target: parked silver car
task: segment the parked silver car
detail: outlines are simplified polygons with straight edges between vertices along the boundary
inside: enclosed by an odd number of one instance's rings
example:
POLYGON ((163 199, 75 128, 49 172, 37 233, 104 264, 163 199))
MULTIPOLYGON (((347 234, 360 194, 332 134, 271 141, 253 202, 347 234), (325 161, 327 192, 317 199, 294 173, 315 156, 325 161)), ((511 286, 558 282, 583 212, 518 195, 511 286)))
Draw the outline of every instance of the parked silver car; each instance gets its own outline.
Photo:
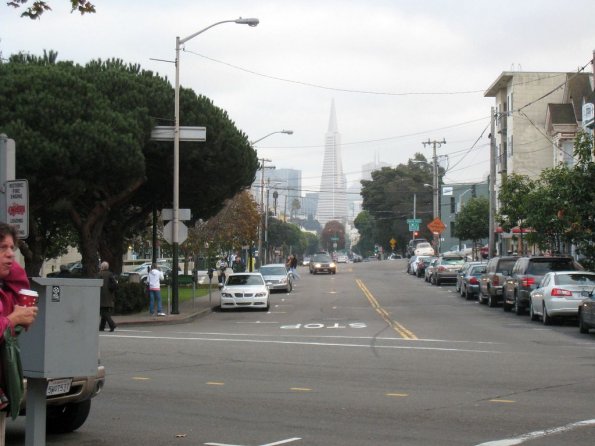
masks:
POLYGON ((578 315, 579 306, 585 298, 585 296, 595 288, 595 273, 580 271, 563 271, 561 272, 550 272, 545 275, 538 287, 530 293, 529 311, 531 320, 537 320, 541 318, 544 325, 550 325, 553 318, 569 317, 576 318, 578 315))
POLYGON ((277 290, 282 290, 289 293, 293 290, 293 276, 287 269, 286 264, 268 264, 263 266, 257 271, 261 273, 270 291, 277 290))

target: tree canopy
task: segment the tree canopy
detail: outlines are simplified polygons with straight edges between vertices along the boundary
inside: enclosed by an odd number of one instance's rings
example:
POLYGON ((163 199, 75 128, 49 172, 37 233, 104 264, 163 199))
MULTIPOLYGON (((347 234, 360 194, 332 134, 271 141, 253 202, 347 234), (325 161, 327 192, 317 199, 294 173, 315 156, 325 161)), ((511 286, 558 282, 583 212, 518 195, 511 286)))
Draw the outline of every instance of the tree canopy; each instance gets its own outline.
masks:
MULTIPOLYGON (((50 3, 42 0, 36 0, 22 12, 21 17, 27 17, 31 19, 39 19, 44 12, 51 10, 50 3)), ((71 12, 78 11, 82 15, 88 13, 94 13, 96 12, 94 4, 86 0, 70 0, 71 5, 72 7, 71 12)), ((14 0, 7 2, 7 5, 15 8, 19 8, 29 2, 27 0, 14 0)))
MULTIPOLYGON (((173 183, 173 143, 151 142, 151 129, 158 123, 172 124, 173 120, 173 88, 167 81, 151 72, 118 60, 94 61, 82 66, 67 62, 55 63, 55 57, 41 57, 13 56, 8 63, 0 64, 0 131, 15 139, 17 146, 16 175, 29 180, 30 194, 30 236, 26 241, 26 264, 29 275, 37 275, 43 260, 52 257, 74 238, 83 257, 83 265, 88 275, 94 275, 99 255, 118 269, 129 237, 149 225, 152 210, 171 206, 173 183)), ((207 142, 201 143, 180 143, 180 208, 190 208, 194 219, 211 217, 220 209, 224 201, 252 183, 257 167, 257 157, 245 134, 239 131, 224 111, 214 106, 211 101, 187 89, 181 89, 180 125, 202 125, 208 128, 207 142)))

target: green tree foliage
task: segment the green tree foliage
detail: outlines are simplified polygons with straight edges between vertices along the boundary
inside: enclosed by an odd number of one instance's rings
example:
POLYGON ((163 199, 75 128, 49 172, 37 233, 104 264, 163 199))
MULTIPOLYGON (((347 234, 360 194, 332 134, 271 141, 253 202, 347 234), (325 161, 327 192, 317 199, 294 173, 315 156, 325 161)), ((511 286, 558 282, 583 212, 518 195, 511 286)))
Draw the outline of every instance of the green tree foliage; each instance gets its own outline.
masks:
POLYGON ((374 246, 376 238, 375 230, 376 226, 374 220, 368 211, 364 210, 358 214, 354 221, 354 225, 358 231, 360 238, 355 248, 361 255, 366 256, 371 254, 374 250, 374 246))
MULTIPOLYGON (((489 200, 485 197, 473 198, 466 203, 456 217, 455 224, 455 236, 462 240, 472 240, 474 249, 480 240, 489 237, 489 200)), ((474 258, 476 257, 474 252, 474 258)))
POLYGON ((296 254, 303 247, 302 237, 302 233, 298 226, 292 223, 284 222, 269 215, 268 226, 268 244, 269 254, 268 259, 272 258, 271 251, 275 248, 281 249, 283 257, 291 252, 296 254))
MULTIPOLYGON (((432 236, 426 226, 432 219, 432 190, 423 184, 432 184, 432 165, 426 161, 423 155, 418 153, 415 157, 406 164, 401 164, 394 168, 385 167, 372 173, 372 181, 362 181, 363 210, 367 210, 374 225, 374 242, 383 246, 385 251, 390 250, 390 240, 394 237, 397 242, 397 247, 404 247, 411 238, 411 233, 408 228, 407 219, 413 218, 413 208, 414 194, 416 198, 416 217, 422 219, 420 236, 428 238, 432 236)), ((369 243, 370 232, 359 241, 369 243)))
MULTIPOLYGON (((48 2, 40 0, 36 0, 22 12, 21 17, 27 17, 31 19, 39 19, 44 12, 51 10, 51 8, 48 2)), ((71 12, 77 11, 81 13, 81 15, 88 13, 96 13, 95 7, 92 3, 86 0, 70 0, 72 7, 71 12)), ((13 0, 6 3, 8 6, 12 6, 15 8, 19 8, 29 2, 26 0, 13 0)))
MULTIPOLYGON (((150 142, 151 130, 159 118, 169 124, 173 122, 173 89, 167 81, 137 66, 114 60, 92 62, 83 67, 66 62, 54 63, 47 59, 16 56, 0 66, 0 130, 17 141, 17 176, 29 179, 32 233, 27 242, 31 256, 25 258, 29 274, 38 275, 41 259, 45 259, 55 252, 48 231, 55 227, 61 235, 73 228, 87 275, 94 276, 98 254, 117 270, 129 239, 149 224, 152 210, 171 206, 173 186, 173 143, 150 142)), ((206 98, 197 96, 190 90, 181 90, 181 125, 205 125, 210 129, 207 143, 180 143, 180 208, 190 208, 194 218, 209 218, 220 209, 224 201, 252 183, 257 167, 257 158, 245 135, 238 131, 225 112, 215 106, 206 98)))
POLYGON ((581 262, 592 269, 595 265, 595 189, 593 185, 595 178, 595 170, 593 141, 589 134, 581 132, 577 136, 574 148, 575 164, 572 168, 564 165, 544 170, 536 181, 516 174, 509 176, 504 183, 499 195, 501 206, 499 218, 505 230, 518 226, 525 228, 530 227, 533 231, 526 235, 528 242, 536 244, 542 251, 570 253, 570 245, 574 245, 583 258, 581 262))

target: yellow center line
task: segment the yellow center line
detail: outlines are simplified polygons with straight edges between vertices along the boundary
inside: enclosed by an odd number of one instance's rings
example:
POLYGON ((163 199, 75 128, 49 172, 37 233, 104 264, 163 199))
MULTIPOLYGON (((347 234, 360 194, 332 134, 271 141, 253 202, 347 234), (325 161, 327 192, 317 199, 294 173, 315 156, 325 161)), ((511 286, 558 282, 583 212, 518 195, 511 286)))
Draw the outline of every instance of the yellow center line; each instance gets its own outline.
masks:
POLYGON ((406 339, 414 340, 418 339, 416 335, 401 324, 391 318, 389 313, 383 308, 381 306, 377 300, 367 288, 363 282, 359 279, 356 279, 356 283, 360 289, 369 301, 371 305, 387 324, 403 338, 406 339))
POLYGON ((293 387, 295 388, 290 388, 290 390, 294 391, 305 392, 309 392, 313 390, 310 388, 303 388, 293 387))
POLYGON ((496 399, 491 399, 490 402, 501 403, 516 403, 516 401, 514 400, 496 399))
POLYGON ((134 377, 131 379, 136 380, 150 380, 150 378, 146 377, 134 377))
POLYGON ((408 397, 409 395, 410 394, 402 393, 387 393, 386 396, 393 397, 408 397))

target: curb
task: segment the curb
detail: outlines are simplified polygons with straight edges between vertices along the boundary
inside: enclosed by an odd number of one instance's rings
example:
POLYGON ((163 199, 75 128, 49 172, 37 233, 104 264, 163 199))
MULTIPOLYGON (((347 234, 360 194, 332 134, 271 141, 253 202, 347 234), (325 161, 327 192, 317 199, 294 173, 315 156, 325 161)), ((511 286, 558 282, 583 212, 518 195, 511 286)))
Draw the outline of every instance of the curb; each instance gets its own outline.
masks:
POLYGON ((150 316, 133 319, 128 316, 123 316, 121 320, 119 316, 112 316, 117 326, 138 325, 166 325, 181 324, 193 321, 194 320, 207 314, 212 312, 212 308, 204 308, 206 309, 183 315, 170 315, 163 317, 150 317, 150 316))

